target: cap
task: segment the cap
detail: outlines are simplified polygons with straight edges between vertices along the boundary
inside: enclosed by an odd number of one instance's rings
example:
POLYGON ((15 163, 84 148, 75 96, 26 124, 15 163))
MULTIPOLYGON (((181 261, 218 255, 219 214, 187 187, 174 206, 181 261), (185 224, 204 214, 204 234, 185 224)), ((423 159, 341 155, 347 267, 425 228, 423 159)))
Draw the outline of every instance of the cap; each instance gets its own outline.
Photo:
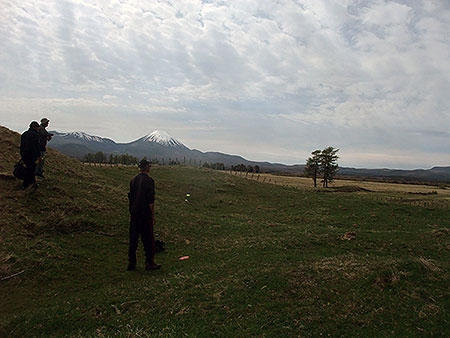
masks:
POLYGON ((142 170, 146 169, 146 167, 151 165, 152 164, 148 161, 144 159, 140 161, 138 166, 140 166, 138 167, 142 170))
POLYGON ((45 123, 51 121, 47 118, 42 118, 41 121, 41 123, 45 123))

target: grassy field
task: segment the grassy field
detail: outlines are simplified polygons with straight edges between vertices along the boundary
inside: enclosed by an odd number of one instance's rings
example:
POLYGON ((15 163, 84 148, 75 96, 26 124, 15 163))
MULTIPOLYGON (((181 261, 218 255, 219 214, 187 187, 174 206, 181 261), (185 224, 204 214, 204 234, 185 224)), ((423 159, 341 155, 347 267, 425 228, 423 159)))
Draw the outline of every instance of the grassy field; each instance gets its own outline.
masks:
MULTIPOLYGON (((133 168, 97 168, 84 166, 55 152, 50 152, 47 165, 47 177, 35 193, 20 191, 18 181, 0 179, 0 239, 0 337, 111 337, 238 337, 447 337, 450 329, 449 269, 450 265, 450 222, 448 205, 442 204, 412 204, 408 192, 326 192, 267 184, 217 172, 184 167, 161 166, 151 169, 157 188, 157 216, 156 237, 166 242, 166 251, 157 255, 156 261, 164 266, 161 271, 145 272, 142 245, 138 249, 138 271, 126 272, 128 221, 126 193, 129 181, 136 172, 133 168), (188 255, 190 259, 181 261, 179 257, 188 255), (186 192, 191 195, 186 203, 186 192)), ((9 171, 15 158, 3 156, 0 170, 9 171)), ((416 200, 442 199, 440 190, 437 194, 414 196, 416 200)))

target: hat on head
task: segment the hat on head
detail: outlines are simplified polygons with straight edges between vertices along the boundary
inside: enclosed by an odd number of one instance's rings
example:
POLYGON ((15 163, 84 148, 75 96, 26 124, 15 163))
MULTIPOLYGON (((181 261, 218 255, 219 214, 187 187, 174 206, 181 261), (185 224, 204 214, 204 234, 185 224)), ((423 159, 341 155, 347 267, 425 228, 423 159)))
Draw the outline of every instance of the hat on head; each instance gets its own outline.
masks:
POLYGON ((41 121, 41 123, 45 123, 51 121, 47 118, 42 118, 41 121))
POLYGON ((38 122, 34 121, 32 121, 29 126, 31 128, 37 128, 35 127, 39 128, 40 127, 38 122))
POLYGON ((142 170, 146 169, 146 167, 151 165, 152 164, 148 161, 144 159, 140 161, 138 166, 140 166, 138 167, 142 170))

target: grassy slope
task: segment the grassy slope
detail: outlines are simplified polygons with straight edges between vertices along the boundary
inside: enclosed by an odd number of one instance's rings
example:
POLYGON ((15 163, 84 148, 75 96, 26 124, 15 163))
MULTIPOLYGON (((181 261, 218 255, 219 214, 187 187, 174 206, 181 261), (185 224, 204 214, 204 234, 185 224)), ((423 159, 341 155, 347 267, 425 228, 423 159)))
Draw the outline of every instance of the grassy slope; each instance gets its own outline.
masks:
MULTIPOLYGON (((157 183, 157 237, 166 241, 167 251, 157 256, 164 269, 154 272, 144 272, 142 246, 138 248, 138 272, 125 272, 128 222, 126 195, 128 183, 135 171, 129 168, 87 168, 52 151, 47 162, 47 178, 35 194, 21 192, 16 181, 0 180, 1 236, 0 277, 26 270, 19 276, 0 282, 0 336, 183 336, 320 336, 444 336, 449 329, 449 228, 448 209, 426 208, 400 203, 388 203, 378 200, 375 193, 321 193, 263 184, 217 173, 188 168, 157 167, 151 172, 157 183), (349 231, 356 233, 356 240, 343 240, 342 236, 349 231), (179 256, 190 255, 187 261, 178 261, 179 256), (188 191, 191 195, 189 204, 184 201, 188 191)), ((10 149, 1 158, 0 169, 10 171, 15 159, 17 135, 1 130, 2 149, 10 149)))

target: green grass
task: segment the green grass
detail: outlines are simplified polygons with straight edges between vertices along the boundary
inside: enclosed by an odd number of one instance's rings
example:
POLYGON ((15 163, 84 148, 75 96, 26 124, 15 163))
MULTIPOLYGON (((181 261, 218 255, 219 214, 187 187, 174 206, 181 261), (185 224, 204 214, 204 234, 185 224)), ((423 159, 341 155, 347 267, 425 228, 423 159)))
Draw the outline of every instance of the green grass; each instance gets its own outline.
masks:
POLYGON ((386 193, 335 193, 317 192, 265 184, 211 171, 191 168, 161 166, 152 169, 151 176, 156 180, 157 212, 156 238, 166 242, 166 251, 157 255, 156 261, 164 266, 161 271, 144 272, 144 256, 141 242, 138 249, 138 271, 127 273, 128 215, 126 194, 130 180, 136 172, 131 168, 88 168, 74 162, 62 171, 54 169, 50 158, 48 177, 34 194, 22 193, 14 181, 0 181, 2 190, 0 232, 2 240, 0 263, 2 278, 24 270, 22 274, 0 282, 0 336, 75 337, 156 337, 209 337, 213 336, 298 337, 338 336, 347 337, 446 337, 450 329, 449 303, 450 229, 449 209, 414 205, 397 200, 385 203, 386 193), (355 239, 347 240, 343 236, 350 231, 355 239), (184 255, 190 256, 188 260, 178 261, 184 255), (186 193, 190 193, 189 203, 185 201, 186 193))

